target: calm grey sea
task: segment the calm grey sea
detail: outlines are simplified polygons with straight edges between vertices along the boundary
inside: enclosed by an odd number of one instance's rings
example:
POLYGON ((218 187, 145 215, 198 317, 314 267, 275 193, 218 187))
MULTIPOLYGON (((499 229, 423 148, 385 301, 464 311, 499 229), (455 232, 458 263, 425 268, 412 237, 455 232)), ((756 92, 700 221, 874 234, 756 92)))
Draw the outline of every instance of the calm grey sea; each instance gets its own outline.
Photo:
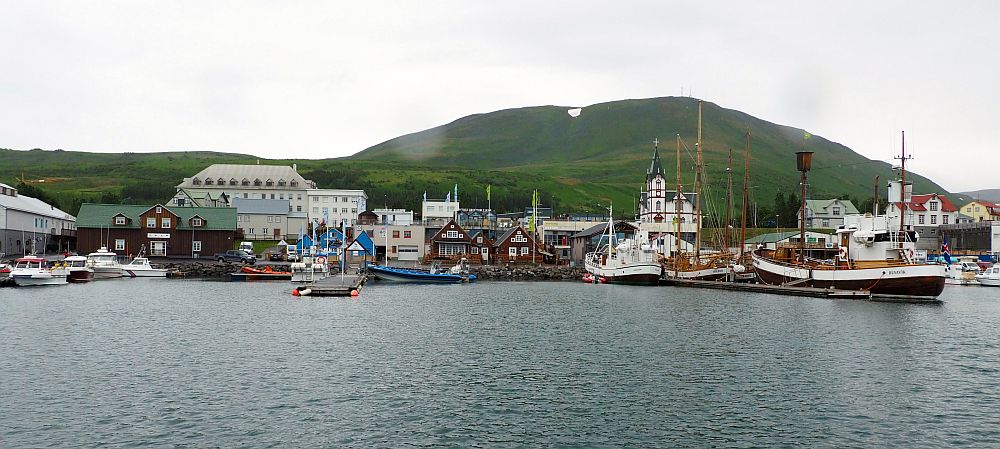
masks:
POLYGON ((554 283, 480 283, 472 285, 436 286, 370 284, 359 298, 293 298, 289 283, 229 283, 201 281, 123 279, 60 287, 0 289, 0 447, 14 447, 919 447, 1000 446, 1000 289, 948 286, 938 306, 859 302, 685 289, 554 283))

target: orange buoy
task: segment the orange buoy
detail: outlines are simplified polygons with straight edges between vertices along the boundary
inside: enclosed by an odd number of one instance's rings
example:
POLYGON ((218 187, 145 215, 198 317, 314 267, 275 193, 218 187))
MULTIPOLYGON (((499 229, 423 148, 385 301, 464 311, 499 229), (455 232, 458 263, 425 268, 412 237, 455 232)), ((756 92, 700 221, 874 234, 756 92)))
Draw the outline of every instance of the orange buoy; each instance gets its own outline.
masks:
POLYGON ((300 293, 298 289, 297 288, 292 290, 292 296, 296 296, 296 297, 300 296, 300 293))
POLYGON ((359 294, 358 290, 354 289, 355 290, 352 290, 350 294, 352 298, 353 297, 358 297, 359 295, 359 294))

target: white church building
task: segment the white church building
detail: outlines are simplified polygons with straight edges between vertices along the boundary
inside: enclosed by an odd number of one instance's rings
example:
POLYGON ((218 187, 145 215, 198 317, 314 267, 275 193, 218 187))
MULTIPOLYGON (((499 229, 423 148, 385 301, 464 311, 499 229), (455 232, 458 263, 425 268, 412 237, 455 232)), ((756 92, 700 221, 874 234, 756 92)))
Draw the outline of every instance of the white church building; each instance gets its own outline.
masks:
POLYGON ((646 175, 644 190, 640 192, 640 198, 638 206, 638 221, 641 227, 652 232, 675 232, 679 220, 681 233, 695 233, 697 225, 694 209, 694 201, 698 200, 695 193, 681 193, 679 213, 676 185, 667 185, 658 151, 658 146, 654 146, 654 151, 651 163, 646 175))

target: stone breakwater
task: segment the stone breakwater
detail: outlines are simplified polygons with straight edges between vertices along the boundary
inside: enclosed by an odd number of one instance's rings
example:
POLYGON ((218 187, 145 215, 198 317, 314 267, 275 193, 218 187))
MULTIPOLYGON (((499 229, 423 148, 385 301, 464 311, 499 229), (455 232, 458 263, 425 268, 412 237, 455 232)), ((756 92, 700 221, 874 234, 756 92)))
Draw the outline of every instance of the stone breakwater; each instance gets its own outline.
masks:
POLYGON ((489 266, 472 267, 471 271, 481 280, 535 281, 572 281, 581 279, 586 272, 583 267, 556 266, 519 266, 515 265, 507 266, 489 266))
MULTIPOLYGON (((489 265, 472 267, 472 273, 477 275, 479 280, 527 281, 572 281, 579 280, 586 272, 583 267, 553 266, 531 266, 523 265, 497 266, 489 265)), ((153 263, 154 267, 167 269, 172 277, 197 278, 223 278, 232 273, 238 272, 245 265, 237 263, 226 263, 214 261, 169 261, 160 263, 153 263)), ((289 264, 256 264, 255 268, 263 269, 268 266, 277 271, 284 271, 289 270, 289 264)), ((334 266, 333 271, 339 273, 338 269, 334 266)))

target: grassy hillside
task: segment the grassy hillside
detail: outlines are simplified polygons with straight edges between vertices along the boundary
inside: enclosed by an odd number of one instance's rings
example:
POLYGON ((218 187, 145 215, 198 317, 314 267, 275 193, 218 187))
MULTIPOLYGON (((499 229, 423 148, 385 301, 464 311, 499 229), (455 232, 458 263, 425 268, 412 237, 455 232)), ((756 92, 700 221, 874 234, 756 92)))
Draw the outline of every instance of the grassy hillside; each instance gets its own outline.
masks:
MULTIPOLYGON (((80 202, 100 199, 133 202, 162 201, 170 197, 179 181, 214 163, 298 164, 300 173, 324 187, 362 188, 368 192, 372 207, 385 205, 417 209, 424 190, 431 197, 443 197, 457 182, 464 206, 486 206, 485 185, 493 184, 493 206, 500 211, 515 211, 530 203, 530 190, 539 188, 544 204, 554 206, 558 212, 597 211, 612 200, 618 213, 631 216, 651 156, 653 138, 659 138, 661 155, 670 184, 674 178, 676 134, 680 134, 685 148, 682 152, 682 182, 686 189, 692 189, 697 120, 695 99, 672 97, 604 103, 585 107, 579 117, 572 118, 565 107, 547 106, 506 110, 460 118, 452 123, 387 141, 347 158, 315 160, 265 160, 250 155, 200 152, 106 154, 62 151, 0 151, 0 180, 12 185, 24 173, 26 179, 60 199, 60 206, 73 213, 80 202)), ((874 175, 885 181, 893 176, 888 164, 867 159, 841 145, 816 135, 806 139, 803 130, 775 124, 707 102, 703 106, 703 135, 706 166, 706 195, 719 211, 726 188, 724 171, 729 148, 734 149, 734 185, 742 186, 744 134, 748 128, 752 136, 751 177, 752 197, 767 209, 778 192, 798 192, 798 178, 794 162, 795 151, 815 151, 814 169, 810 176, 811 198, 854 196, 855 200, 870 197, 874 175)), ((914 175, 915 192, 946 192, 930 180, 914 175)))

